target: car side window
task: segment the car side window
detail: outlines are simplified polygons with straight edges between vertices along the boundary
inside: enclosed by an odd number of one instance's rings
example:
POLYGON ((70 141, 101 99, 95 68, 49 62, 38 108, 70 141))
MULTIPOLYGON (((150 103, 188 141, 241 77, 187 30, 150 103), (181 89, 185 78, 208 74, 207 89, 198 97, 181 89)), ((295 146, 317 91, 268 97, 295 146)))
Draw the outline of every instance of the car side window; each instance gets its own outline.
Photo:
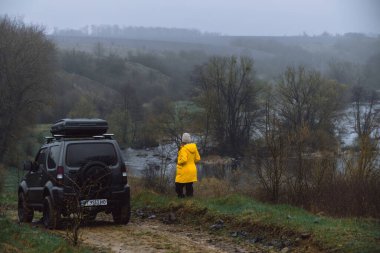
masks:
POLYGON ((43 148, 45 149, 41 149, 38 154, 36 158, 36 162, 38 165, 38 166, 42 165, 43 168, 46 169, 46 156, 47 148, 43 148))
POLYGON ((58 163, 60 148, 59 146, 52 146, 49 151, 48 160, 48 169, 55 169, 57 167, 58 163))

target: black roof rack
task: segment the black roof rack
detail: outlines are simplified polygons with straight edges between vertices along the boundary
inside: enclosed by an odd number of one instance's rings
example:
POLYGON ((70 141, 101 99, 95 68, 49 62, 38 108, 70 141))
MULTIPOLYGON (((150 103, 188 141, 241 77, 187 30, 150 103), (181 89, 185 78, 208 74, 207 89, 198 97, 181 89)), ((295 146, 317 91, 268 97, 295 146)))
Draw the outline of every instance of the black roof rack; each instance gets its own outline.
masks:
POLYGON ((114 134, 110 133, 111 134, 103 134, 103 136, 107 139, 113 139, 114 134))
POLYGON ((59 135, 57 134, 52 136, 57 140, 58 140, 65 137, 64 135, 59 135))
POLYGON ((114 134, 106 134, 100 135, 88 136, 64 135, 57 135, 57 134, 50 137, 50 136, 45 137, 46 143, 47 145, 55 140, 70 139, 79 139, 77 140, 84 139, 90 140, 93 139, 106 139, 110 140, 113 139, 114 134))
POLYGON ((46 141, 46 144, 48 144, 52 142, 55 138, 50 136, 46 136, 44 137, 46 141))

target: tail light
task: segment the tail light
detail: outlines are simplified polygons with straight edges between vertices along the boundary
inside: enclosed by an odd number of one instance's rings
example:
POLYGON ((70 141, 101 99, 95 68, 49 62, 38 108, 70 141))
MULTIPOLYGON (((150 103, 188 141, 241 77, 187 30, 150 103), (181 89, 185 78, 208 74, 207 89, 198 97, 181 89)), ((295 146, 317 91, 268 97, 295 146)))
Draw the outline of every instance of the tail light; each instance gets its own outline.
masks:
POLYGON ((123 165, 122 163, 121 169, 122 175, 122 179, 123 183, 125 183, 126 185, 127 181, 128 169, 125 163, 123 165))
POLYGON ((57 169, 57 173, 56 177, 59 184, 62 184, 63 183, 64 171, 64 167, 62 166, 58 166, 57 169))

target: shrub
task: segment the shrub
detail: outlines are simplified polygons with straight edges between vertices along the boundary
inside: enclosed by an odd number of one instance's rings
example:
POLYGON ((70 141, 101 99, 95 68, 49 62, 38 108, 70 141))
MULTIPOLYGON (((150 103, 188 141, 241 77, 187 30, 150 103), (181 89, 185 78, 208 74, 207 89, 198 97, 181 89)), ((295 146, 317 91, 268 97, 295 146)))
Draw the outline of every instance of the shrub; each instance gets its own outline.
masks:
POLYGON ((142 182, 145 187, 152 190, 162 193, 168 193, 172 191, 174 192, 174 180, 172 176, 169 172, 168 174, 168 170, 167 166, 162 166, 152 163, 151 164, 147 164, 144 170, 142 170, 142 182))

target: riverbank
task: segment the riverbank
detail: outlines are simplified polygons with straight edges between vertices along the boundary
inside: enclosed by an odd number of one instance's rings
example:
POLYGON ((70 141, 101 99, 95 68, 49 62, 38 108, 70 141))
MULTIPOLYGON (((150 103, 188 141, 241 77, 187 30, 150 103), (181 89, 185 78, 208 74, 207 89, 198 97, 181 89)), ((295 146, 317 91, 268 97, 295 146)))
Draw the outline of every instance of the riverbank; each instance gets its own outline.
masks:
POLYGON ((261 244, 271 249, 288 252, 354 252, 361 253, 380 252, 380 220, 350 218, 340 219, 328 217, 322 214, 314 215, 302 209, 286 205, 275 205, 260 203, 251 198, 235 194, 222 197, 206 198, 199 197, 183 200, 146 191, 143 191, 133 196, 133 203, 134 209, 140 210, 144 213, 172 213, 178 221, 187 225, 199 226, 213 233, 217 233, 229 237, 233 237, 238 241, 261 244))

